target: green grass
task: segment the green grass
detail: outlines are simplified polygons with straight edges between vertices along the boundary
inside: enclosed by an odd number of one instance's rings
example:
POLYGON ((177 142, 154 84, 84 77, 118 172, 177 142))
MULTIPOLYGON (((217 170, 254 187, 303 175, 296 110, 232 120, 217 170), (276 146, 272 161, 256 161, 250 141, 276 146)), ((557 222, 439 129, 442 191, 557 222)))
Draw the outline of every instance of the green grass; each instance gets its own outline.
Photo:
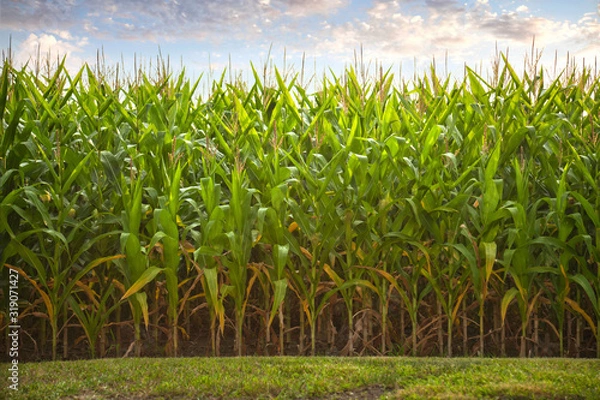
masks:
MULTIPOLYGON (((20 380, 19 391, 9 393, 9 399, 135 399, 244 398, 248 399, 291 398, 327 399, 370 398, 491 398, 600 399, 600 360, 564 359, 520 359, 362 358, 298 357, 259 358, 238 358, 112 359, 60 362, 26 363, 20 366, 20 380)), ((2 364, 3 386, 0 398, 5 398, 7 364, 2 364)))

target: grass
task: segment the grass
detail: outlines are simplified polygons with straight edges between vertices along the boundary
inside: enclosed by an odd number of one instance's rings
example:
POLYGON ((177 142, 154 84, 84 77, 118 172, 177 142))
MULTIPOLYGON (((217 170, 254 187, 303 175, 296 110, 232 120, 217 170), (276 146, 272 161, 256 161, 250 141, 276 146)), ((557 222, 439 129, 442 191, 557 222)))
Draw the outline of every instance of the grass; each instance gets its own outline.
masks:
MULTIPOLYGON (((11 399, 186 399, 194 398, 205 399, 241 398, 246 399, 313 399, 386 398, 390 399, 449 398, 496 398, 589 399, 600 398, 600 360, 578 359, 507 359, 379 358, 286 357, 266 358, 247 357, 243 358, 217 358, 111 359, 58 362, 26 363, 20 366, 19 391, 8 394, 11 399)), ((2 364, 1 370, 6 374, 7 364, 2 364)), ((2 391, 7 392, 4 375, 2 391)))

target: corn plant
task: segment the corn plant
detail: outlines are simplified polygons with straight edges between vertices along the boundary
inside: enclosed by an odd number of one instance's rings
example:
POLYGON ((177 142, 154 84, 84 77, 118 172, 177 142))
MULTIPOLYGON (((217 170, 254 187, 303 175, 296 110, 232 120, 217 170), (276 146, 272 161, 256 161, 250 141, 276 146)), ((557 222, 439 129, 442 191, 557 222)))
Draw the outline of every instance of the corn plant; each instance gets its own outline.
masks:
POLYGON ((42 73, 4 63, 0 80, 0 265, 16 269, 25 279, 22 324, 42 346, 52 341, 52 359, 62 345, 64 357, 85 338, 91 356, 122 355, 121 346, 131 346, 125 355, 150 351, 142 323, 171 356, 181 354, 187 339, 206 341, 214 354, 243 354, 265 345, 250 329, 266 332, 266 352, 276 342, 280 354, 307 351, 305 329, 309 329, 310 353, 455 355, 457 333, 462 336, 462 351, 468 355, 509 354, 598 355, 600 331, 598 176, 600 86, 597 71, 570 65, 555 78, 532 62, 519 74, 504 54, 495 60, 490 78, 466 66, 463 77, 441 77, 434 67, 410 80, 379 67, 370 73, 365 64, 305 81, 305 73, 251 65, 248 82, 231 72, 192 81, 159 59, 153 72, 137 70, 131 78, 101 65, 68 72, 62 60, 42 73), (541 348, 539 340, 542 328, 555 347, 541 348), (123 328, 132 330, 133 344, 125 343, 123 328), (328 349, 324 349, 321 333, 326 333, 328 349), (220 345, 233 342, 233 350, 220 345))

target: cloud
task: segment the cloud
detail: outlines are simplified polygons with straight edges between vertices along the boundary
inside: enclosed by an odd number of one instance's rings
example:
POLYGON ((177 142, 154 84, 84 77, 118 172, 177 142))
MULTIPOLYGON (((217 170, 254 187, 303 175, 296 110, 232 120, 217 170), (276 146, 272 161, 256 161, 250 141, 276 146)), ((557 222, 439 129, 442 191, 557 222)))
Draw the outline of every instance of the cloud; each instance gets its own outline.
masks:
POLYGON ((15 49, 14 58, 16 65, 23 65, 27 63, 33 66, 38 60, 42 62, 48 58, 52 63, 58 58, 66 57, 66 67, 74 70, 80 68, 84 61, 77 53, 81 53, 88 44, 88 39, 85 37, 73 37, 63 31, 61 31, 56 34, 45 33, 38 35, 32 33, 15 49))
POLYGON ((0 19, 0 23, 4 29, 13 30, 23 30, 34 31, 40 29, 64 29, 72 26, 78 21, 73 17, 77 14, 80 7, 74 0, 43 0, 37 1, 32 5, 30 1, 24 0, 16 0, 12 1, 3 1, 1 5, 0 19))
POLYGON ((573 54, 590 56, 600 53, 600 15, 593 10, 578 21, 562 21, 560 16, 554 18, 531 15, 528 0, 504 2, 508 10, 501 10, 495 1, 478 0, 467 2, 463 0, 369 0, 366 11, 343 18, 342 12, 359 3, 348 0, 203 0, 37 0, 32 7, 27 0, 13 0, 2 3, 0 22, 3 30, 27 32, 27 38, 19 47, 20 57, 25 60, 38 46, 76 58, 85 47, 86 40, 146 42, 201 43, 224 53, 236 48, 243 50, 242 54, 258 55, 272 43, 276 48, 286 46, 289 55, 307 51, 309 57, 324 57, 326 63, 338 61, 351 61, 354 52, 363 44, 366 56, 393 63, 412 61, 415 57, 430 61, 433 54, 440 58, 446 52, 459 63, 489 59, 497 42, 499 48, 511 47, 511 54, 530 47, 534 35, 536 45, 552 53, 555 48, 567 49, 573 54))
POLYGON ((452 50, 457 53, 470 46, 476 44, 477 38, 464 35, 465 27, 465 20, 461 5, 456 1, 427 0, 424 8, 418 5, 413 8, 414 2, 405 1, 375 1, 363 20, 357 20, 341 25, 331 27, 329 36, 315 41, 316 49, 322 54, 334 54, 343 51, 347 53, 349 49, 355 49, 363 43, 366 50, 373 54, 377 54, 378 60, 398 60, 403 58, 424 57, 430 58, 434 53, 442 53, 447 49, 452 50))
POLYGON ((335 12, 340 9, 343 8, 349 4, 348 0, 273 0, 272 2, 275 7, 279 6, 285 15, 299 17, 318 14, 321 15, 328 15, 335 12))
POLYGON ((488 12, 481 16, 476 26, 480 30, 484 33, 489 33, 499 39, 507 39, 516 42, 525 42, 530 41, 533 36, 542 30, 538 29, 548 21, 543 18, 521 18, 518 14, 513 12, 500 14, 492 13, 488 12))
POLYGON ((571 54, 591 54, 600 50, 600 25, 595 13, 586 14, 578 23, 527 15, 528 7, 516 5, 514 10, 494 11, 487 0, 478 0, 469 6, 457 1, 437 0, 414 1, 410 0, 375 0, 365 16, 342 24, 329 24, 327 31, 313 32, 312 44, 318 56, 338 57, 349 62, 353 50, 364 44, 365 52, 382 61, 397 63, 403 61, 412 61, 414 57, 430 61, 433 55, 439 58, 447 51, 452 60, 475 62, 492 57, 496 42, 500 48, 510 47, 512 54, 523 53, 530 48, 534 37, 537 48, 546 48, 552 54, 555 48, 571 50, 571 54), (572 47, 575 42, 578 50, 572 47))
POLYGON ((425 0, 425 4, 431 11, 442 14, 455 13, 464 12, 466 7, 455 0, 425 0))
POLYGON ((147 40, 151 41, 185 39, 189 38, 204 39, 210 37, 215 38, 226 33, 230 35, 239 35, 242 25, 250 27, 257 20, 256 16, 263 13, 261 9, 267 7, 264 3, 256 2, 241 2, 237 0, 206 1, 198 2, 190 0, 146 1, 137 0, 107 1, 96 0, 89 3, 98 15, 88 23, 87 30, 103 38, 112 38, 130 40, 147 40))
POLYGON ((577 49, 574 49, 573 54, 580 57, 584 57, 588 60, 594 60, 600 53, 600 22, 594 13, 587 13, 577 22, 578 30, 578 34, 573 38, 574 42, 578 43, 581 47, 577 49))
POLYGON ((256 38, 262 33, 263 29, 273 23, 288 25, 296 19, 314 15, 323 16, 329 15, 348 5, 350 0, 207 0, 203 1, 189 0, 92 0, 81 2, 74 0, 39 0, 32 5, 23 0, 16 0, 2 4, 1 22, 4 29, 20 31, 40 32, 70 29, 79 29, 91 36, 103 39, 113 39, 157 41, 187 39, 218 41, 231 38, 245 40, 256 38))

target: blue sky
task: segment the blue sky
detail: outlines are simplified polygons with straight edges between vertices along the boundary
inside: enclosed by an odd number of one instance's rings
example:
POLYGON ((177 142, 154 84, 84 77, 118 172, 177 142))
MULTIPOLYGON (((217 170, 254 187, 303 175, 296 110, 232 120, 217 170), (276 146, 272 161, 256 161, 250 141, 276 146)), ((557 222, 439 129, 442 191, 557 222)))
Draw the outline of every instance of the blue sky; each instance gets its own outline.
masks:
POLYGON ((487 69, 496 49, 510 48, 510 59, 521 65, 524 54, 530 50, 534 35, 536 47, 543 50, 543 61, 550 66, 557 51, 560 66, 564 65, 567 54, 591 65, 600 50, 600 4, 593 0, 461 0, 204 0, 52 0, 46 1, 0 0, 0 48, 6 49, 11 36, 14 58, 20 64, 35 56, 39 47, 42 54, 66 55, 68 67, 76 69, 84 62, 95 63, 98 49, 103 49, 107 63, 113 65, 122 60, 129 69, 133 65, 133 54, 147 64, 157 56, 159 48, 163 56, 168 55, 176 70, 182 62, 192 75, 207 73, 209 66, 218 73, 230 64, 238 71, 248 70, 251 62, 261 67, 270 55, 273 62, 282 68, 285 48, 286 64, 298 71, 304 53, 308 72, 321 72, 328 67, 338 71, 352 62, 363 45, 365 61, 379 62, 410 75, 414 66, 425 69, 435 56, 439 70, 443 70, 447 53, 450 72, 462 70, 463 63, 487 69))

